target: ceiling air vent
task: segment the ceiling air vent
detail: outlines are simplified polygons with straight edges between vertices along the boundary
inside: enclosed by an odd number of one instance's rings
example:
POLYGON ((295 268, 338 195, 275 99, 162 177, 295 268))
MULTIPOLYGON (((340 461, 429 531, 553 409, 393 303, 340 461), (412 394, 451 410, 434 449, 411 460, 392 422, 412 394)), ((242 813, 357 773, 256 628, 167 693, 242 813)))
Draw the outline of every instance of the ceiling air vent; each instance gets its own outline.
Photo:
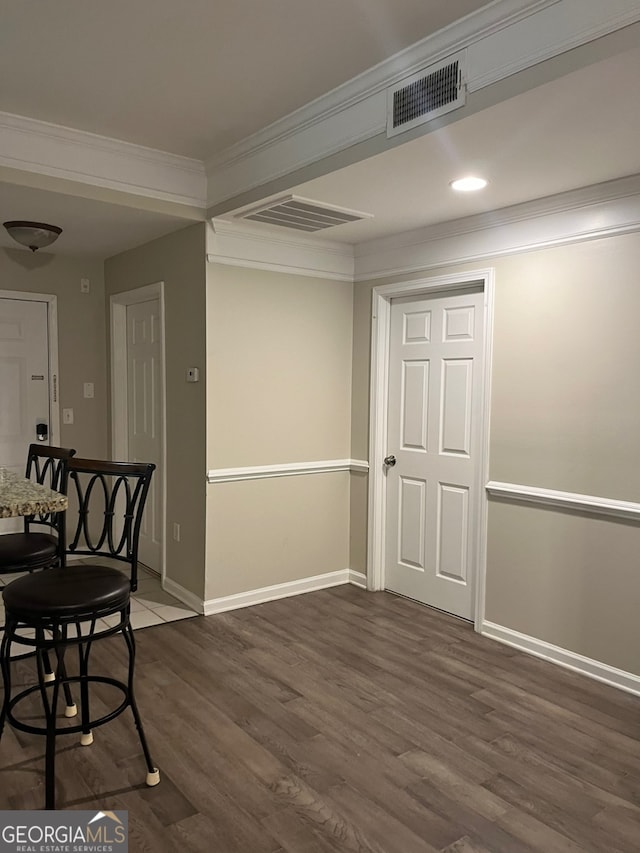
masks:
POLYGON ((334 226, 365 219, 372 218, 372 214, 364 213, 337 207, 290 195, 286 195, 236 214, 236 218, 290 228, 307 232, 314 232, 334 226))
POLYGON ((431 66, 389 88, 387 92, 387 138, 424 123, 464 105, 466 92, 463 80, 463 64, 464 54, 461 53, 440 63, 431 66))

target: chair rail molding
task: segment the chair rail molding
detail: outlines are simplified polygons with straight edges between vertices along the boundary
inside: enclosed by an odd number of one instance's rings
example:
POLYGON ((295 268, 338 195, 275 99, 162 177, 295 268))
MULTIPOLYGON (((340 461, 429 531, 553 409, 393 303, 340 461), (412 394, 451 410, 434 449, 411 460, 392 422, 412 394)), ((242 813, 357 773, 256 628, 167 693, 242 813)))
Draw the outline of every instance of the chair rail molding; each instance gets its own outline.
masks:
POLYGON ((207 482, 210 484, 303 475, 331 473, 345 471, 366 473, 370 469, 367 461, 362 460, 342 459, 269 465, 212 469, 207 472, 207 482))
POLYGON ((489 481, 486 485, 486 490, 490 496, 517 502, 544 506, 557 509, 568 509, 595 515, 612 517, 640 521, 640 503, 562 491, 538 487, 494 481, 489 481))

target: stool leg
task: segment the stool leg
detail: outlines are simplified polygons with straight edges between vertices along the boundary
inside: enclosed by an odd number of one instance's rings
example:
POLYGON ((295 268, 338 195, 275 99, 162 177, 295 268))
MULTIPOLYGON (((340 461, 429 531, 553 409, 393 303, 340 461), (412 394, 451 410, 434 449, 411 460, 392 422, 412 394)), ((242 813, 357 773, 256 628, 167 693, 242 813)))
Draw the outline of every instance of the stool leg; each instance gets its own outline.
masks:
POLYGON ((2 671, 3 688, 3 696, 2 707, 0 711, 0 739, 2 735, 11 697, 11 682, 10 661, 11 645, 15 624, 8 616, 5 626, 1 645, 0 646, 0 663, 2 671))
MULTIPOLYGON (((93 742, 93 734, 90 727, 90 699, 88 675, 88 661, 91 648, 91 640, 85 644, 79 643, 78 648, 80 684, 81 719, 82 731, 80 742, 82 746, 90 746, 93 742)), ((91 631, 92 634, 95 626, 95 620, 93 620, 91 631)))
MULTIPOLYGON (((67 680, 66 666, 64 660, 64 649, 56 646, 57 667, 56 672, 61 681, 65 697, 66 704, 64 713, 66 718, 71 718, 77 715, 77 708, 72 695, 70 685, 67 680)), ((57 676, 54 673, 54 678, 57 676)))
POLYGON ((55 678, 55 674, 52 667, 50 663, 49 657, 47 652, 45 652, 44 659, 44 682, 52 682, 55 678))
MULTIPOLYGON (((62 674, 59 668, 56 674, 56 678, 53 684, 51 702, 49 698, 44 677, 46 665, 44 650, 40 647, 36 653, 39 683, 46 723, 45 770, 45 809, 51 810, 55 809, 55 746, 57 729, 56 728, 57 703, 62 674)), ((35 634, 39 644, 44 644, 44 632, 40 628, 35 634)))
POLYGON ((127 614, 127 621, 122 633, 125 639, 129 653, 128 684, 128 696, 147 767, 146 785, 150 787, 157 785, 160 781, 160 775, 159 770, 155 767, 150 754, 137 704, 135 700, 134 689, 135 643, 133 632, 127 614))

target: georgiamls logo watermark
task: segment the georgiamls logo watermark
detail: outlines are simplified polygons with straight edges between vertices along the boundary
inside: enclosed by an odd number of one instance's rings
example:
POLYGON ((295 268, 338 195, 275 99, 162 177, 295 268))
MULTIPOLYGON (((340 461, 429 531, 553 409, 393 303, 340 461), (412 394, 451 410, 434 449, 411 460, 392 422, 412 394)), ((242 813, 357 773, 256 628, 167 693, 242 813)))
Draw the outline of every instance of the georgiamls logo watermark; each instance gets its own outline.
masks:
POLYGON ((0 811, 0 853, 128 853, 128 811, 0 811))

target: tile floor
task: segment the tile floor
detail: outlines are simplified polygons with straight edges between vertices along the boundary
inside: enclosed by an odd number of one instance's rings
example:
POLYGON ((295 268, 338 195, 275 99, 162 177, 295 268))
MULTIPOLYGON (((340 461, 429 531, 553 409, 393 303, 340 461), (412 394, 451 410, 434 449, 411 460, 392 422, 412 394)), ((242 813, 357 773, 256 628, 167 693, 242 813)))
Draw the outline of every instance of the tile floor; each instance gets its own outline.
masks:
MULTIPOLYGON (((133 628, 137 629, 197 616, 195 612, 162 589, 159 576, 149 570, 145 566, 138 565, 138 590, 132 595, 131 604, 131 623, 133 628)), ((0 589, 20 576, 16 574, 5 575, 0 574, 0 589)), ((101 620, 114 625, 118 620, 119 616, 115 615, 101 620)), ((0 598, 0 625, 4 624, 4 609, 0 598)))

